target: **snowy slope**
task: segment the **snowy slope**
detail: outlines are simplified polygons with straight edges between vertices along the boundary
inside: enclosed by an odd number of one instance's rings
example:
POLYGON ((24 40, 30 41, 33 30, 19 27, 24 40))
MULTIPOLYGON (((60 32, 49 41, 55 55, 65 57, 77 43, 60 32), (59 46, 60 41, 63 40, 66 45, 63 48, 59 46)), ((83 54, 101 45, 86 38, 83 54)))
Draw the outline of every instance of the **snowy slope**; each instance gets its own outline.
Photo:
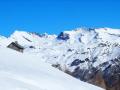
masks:
POLYGON ((97 87, 80 81, 52 67, 48 64, 41 61, 41 58, 34 56, 36 55, 22 54, 21 53, 5 48, 1 47, 0 50, 0 90, 91 90, 104 90, 102 89, 97 87))

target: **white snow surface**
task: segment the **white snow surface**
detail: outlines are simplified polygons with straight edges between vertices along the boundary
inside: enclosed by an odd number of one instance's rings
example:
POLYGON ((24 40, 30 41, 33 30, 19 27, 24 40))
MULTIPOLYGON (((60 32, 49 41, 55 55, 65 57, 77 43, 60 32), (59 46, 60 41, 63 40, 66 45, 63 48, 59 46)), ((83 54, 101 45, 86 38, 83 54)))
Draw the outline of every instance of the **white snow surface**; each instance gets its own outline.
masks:
POLYGON ((53 68, 50 64, 46 63, 43 62, 40 57, 36 56, 37 55, 32 55, 28 53, 20 53, 16 51, 4 47, 0 47, 0 90, 104 90, 100 88, 81 81, 76 79, 71 76, 68 75, 63 72, 58 70, 58 69, 53 68))

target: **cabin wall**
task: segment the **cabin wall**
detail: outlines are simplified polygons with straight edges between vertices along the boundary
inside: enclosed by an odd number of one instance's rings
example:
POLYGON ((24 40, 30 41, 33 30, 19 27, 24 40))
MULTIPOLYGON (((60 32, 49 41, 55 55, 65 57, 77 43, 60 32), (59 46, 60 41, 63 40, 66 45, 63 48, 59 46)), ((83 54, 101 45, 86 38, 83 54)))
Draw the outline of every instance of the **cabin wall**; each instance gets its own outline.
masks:
POLYGON ((19 49, 19 48, 11 44, 7 47, 13 49, 20 52, 23 52, 23 49, 19 49))

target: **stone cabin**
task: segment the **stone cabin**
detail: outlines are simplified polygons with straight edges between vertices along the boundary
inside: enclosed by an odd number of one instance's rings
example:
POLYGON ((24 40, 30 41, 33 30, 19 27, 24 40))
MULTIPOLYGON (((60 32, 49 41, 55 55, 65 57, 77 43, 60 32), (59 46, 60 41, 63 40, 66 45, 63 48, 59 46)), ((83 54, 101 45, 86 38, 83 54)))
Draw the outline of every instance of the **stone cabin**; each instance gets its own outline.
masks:
POLYGON ((24 47, 18 44, 18 42, 14 42, 10 43, 7 47, 14 50, 21 52, 23 52, 24 48, 24 47))

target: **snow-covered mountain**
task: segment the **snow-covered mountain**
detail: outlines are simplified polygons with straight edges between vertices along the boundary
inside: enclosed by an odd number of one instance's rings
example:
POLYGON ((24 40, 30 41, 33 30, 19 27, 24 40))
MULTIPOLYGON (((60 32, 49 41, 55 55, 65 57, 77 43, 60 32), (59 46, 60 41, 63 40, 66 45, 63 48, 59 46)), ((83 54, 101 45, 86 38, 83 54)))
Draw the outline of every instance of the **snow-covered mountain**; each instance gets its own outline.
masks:
POLYGON ((120 80, 120 74, 119 76, 120 70, 120 31, 119 29, 103 28, 91 29, 93 28, 78 28, 78 29, 70 31, 65 31, 60 33, 58 36, 56 35, 41 34, 35 33, 30 33, 22 31, 15 31, 9 38, 1 37, 0 40, 0 46, 2 47, 6 47, 12 42, 18 41, 17 42, 18 44, 24 47, 23 55, 24 54, 35 55, 35 56, 40 58, 41 61, 48 63, 57 68, 81 80, 100 86, 104 88, 107 88, 107 90, 120 90, 120 84, 119 86, 120 80))

